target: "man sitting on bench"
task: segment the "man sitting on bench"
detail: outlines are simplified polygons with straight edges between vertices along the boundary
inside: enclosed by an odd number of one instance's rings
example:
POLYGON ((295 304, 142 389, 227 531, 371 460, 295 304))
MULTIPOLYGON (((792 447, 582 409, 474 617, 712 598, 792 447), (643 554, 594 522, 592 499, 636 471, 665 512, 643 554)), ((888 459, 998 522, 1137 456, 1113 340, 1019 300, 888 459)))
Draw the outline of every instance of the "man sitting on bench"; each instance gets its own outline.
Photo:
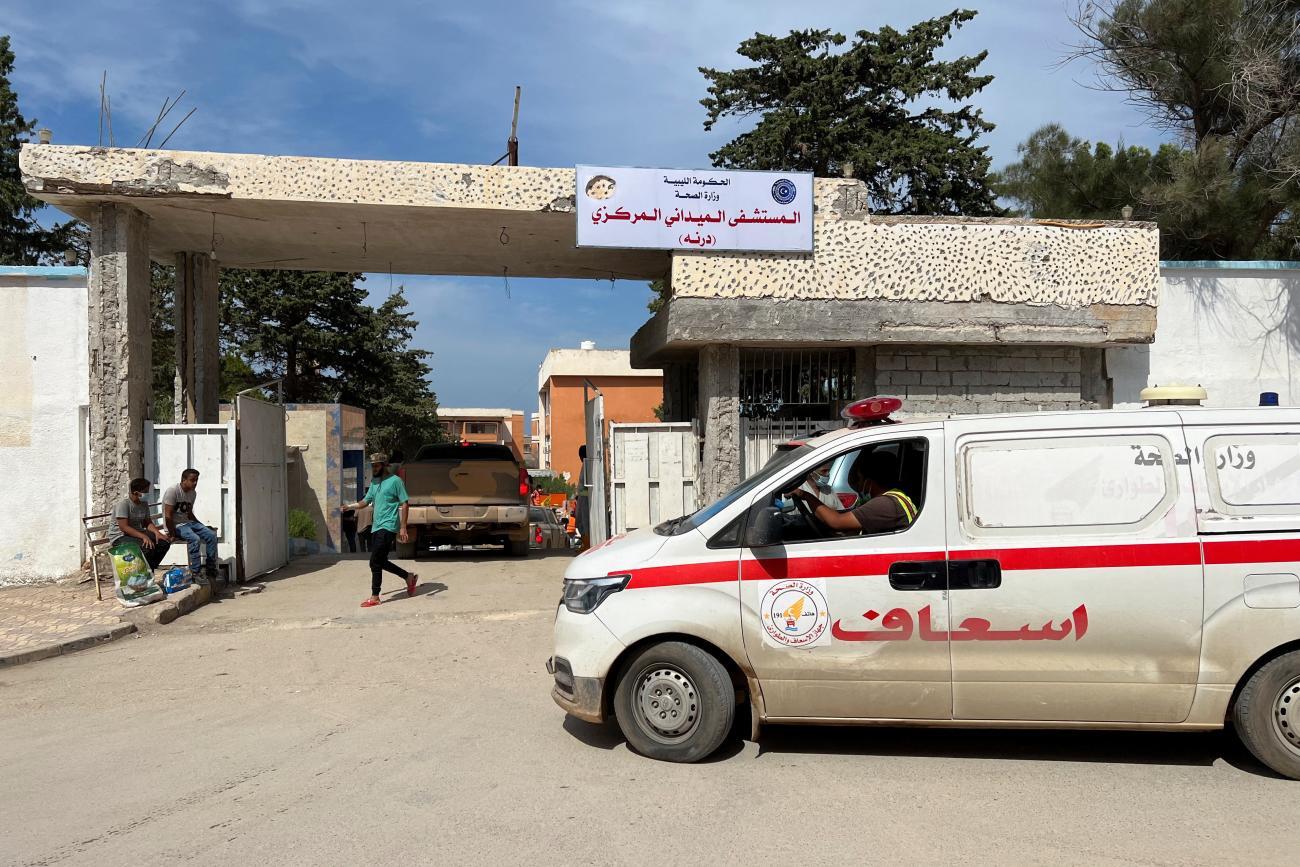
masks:
POLYGON ((128 497, 121 500, 115 505, 106 535, 110 548, 127 537, 138 541, 150 569, 156 569, 165 556, 172 542, 166 531, 156 526, 151 518, 149 506, 146 501, 146 496, 152 486, 149 479, 137 478, 130 481, 128 497))

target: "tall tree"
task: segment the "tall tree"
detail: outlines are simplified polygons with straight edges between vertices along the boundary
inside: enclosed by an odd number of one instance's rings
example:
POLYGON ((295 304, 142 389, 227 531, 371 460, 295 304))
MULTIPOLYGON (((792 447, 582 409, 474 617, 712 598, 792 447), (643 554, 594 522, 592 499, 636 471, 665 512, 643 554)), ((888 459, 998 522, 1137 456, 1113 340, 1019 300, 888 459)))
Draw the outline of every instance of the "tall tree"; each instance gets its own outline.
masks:
POLYGON ((1088 162, 1074 140, 1058 128, 1037 131, 1020 149, 1020 159, 997 178, 997 190, 1037 217, 1115 216, 1122 196, 1138 215, 1160 221, 1162 256, 1171 259, 1295 257, 1298 253, 1300 198, 1300 5, 1293 0, 1111 0, 1083 4, 1073 20, 1085 39, 1072 55, 1097 64, 1102 87, 1123 93, 1176 140, 1144 158, 1140 149, 1129 149, 1132 158, 1121 168, 1116 160, 1088 162), (1041 194, 1056 180, 1089 177, 1095 182, 1095 196, 1076 195, 1072 188, 1051 199, 1041 194), (1096 211, 1089 206, 1099 200, 1111 209, 1096 211))
POLYGON ((282 378, 285 402, 344 402, 366 409, 369 445, 380 450, 412 449, 441 435, 436 422, 436 396, 428 384, 430 352, 408 348, 417 325, 401 289, 374 309, 366 303, 366 292, 359 284, 360 274, 229 269, 220 271, 222 307, 223 395, 275 378, 282 378))
POLYGON ((859 30, 852 41, 830 30, 797 30, 782 38, 761 34, 741 42, 737 52, 756 64, 729 71, 699 68, 710 83, 709 96, 701 101, 709 116, 703 125, 707 131, 724 118, 760 116, 757 125, 710 155, 715 166, 753 169, 810 171, 821 176, 849 174, 866 182, 874 211, 902 214, 993 214, 998 210, 988 183, 989 158, 977 139, 993 127, 973 105, 962 104, 987 86, 993 76, 975 74, 988 52, 941 62, 935 56, 955 31, 976 16, 974 11, 961 10, 918 23, 903 33, 886 26, 877 31, 859 30))
POLYGON ((23 185, 19 165, 19 151, 22 143, 29 141, 36 126, 35 119, 29 121, 20 113, 17 96, 10 83, 15 57, 10 47, 10 37, 0 35, 0 264, 17 265, 46 264, 59 261, 68 244, 68 223, 49 229, 43 228, 35 217, 42 203, 28 195, 23 185))
POLYGON ((1050 124, 1036 131, 1016 149, 1020 159, 994 177, 997 194, 1019 203, 1023 210, 1035 215, 1077 218, 1117 219, 1125 206, 1132 207, 1134 219, 1154 219, 1155 215, 1145 197, 1147 189, 1153 183, 1169 181, 1182 150, 1173 145, 1163 145, 1155 154, 1145 147, 1118 145, 1113 148, 1104 143, 1093 144, 1070 135, 1060 125, 1050 124))

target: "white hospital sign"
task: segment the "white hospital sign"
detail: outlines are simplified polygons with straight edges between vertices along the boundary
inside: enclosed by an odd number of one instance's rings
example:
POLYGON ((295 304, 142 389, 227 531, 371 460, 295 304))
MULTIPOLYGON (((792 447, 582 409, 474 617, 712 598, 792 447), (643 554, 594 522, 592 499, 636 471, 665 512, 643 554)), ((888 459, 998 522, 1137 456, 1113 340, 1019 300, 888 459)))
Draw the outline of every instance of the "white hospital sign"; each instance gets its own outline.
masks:
POLYGON ((595 247, 783 252, 812 252, 813 176, 807 173, 710 170, 691 170, 576 166, 577 247, 595 247))

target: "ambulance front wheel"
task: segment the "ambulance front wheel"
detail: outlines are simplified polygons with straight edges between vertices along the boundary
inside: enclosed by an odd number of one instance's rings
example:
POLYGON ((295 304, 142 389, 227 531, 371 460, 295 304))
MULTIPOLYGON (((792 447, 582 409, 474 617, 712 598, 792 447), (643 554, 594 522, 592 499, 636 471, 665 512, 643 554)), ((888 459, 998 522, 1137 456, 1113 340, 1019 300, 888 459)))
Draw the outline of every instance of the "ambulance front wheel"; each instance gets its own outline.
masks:
POLYGON ((1292 779, 1300 780, 1300 651, 1292 651, 1270 661, 1253 674, 1239 694, 1233 710, 1234 727, 1248 750, 1261 762, 1276 772, 1292 779))
POLYGON ((735 723, 736 693, 728 673, 719 660, 703 649, 683 642, 669 641, 649 647, 638 654, 624 668, 615 693, 615 714, 621 730, 631 747, 640 754, 659 760, 688 763, 705 759, 723 743, 735 723))

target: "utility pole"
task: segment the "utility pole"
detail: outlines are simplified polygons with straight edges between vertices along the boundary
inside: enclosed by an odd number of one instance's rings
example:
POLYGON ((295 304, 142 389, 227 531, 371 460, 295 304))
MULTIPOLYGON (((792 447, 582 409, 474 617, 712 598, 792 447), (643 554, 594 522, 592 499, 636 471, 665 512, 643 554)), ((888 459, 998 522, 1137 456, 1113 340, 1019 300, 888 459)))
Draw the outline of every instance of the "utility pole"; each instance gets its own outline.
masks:
POLYGON ((508 140, 508 165, 513 166, 518 166, 518 149, 517 128, 521 90, 521 86, 516 86, 515 92, 513 113, 510 136, 508 140))
POLYGON ((513 114, 510 134, 507 144, 507 152, 492 163, 492 165, 497 165, 506 159, 509 166, 518 166, 518 147, 517 130, 521 90, 521 86, 516 86, 515 91, 513 114))

